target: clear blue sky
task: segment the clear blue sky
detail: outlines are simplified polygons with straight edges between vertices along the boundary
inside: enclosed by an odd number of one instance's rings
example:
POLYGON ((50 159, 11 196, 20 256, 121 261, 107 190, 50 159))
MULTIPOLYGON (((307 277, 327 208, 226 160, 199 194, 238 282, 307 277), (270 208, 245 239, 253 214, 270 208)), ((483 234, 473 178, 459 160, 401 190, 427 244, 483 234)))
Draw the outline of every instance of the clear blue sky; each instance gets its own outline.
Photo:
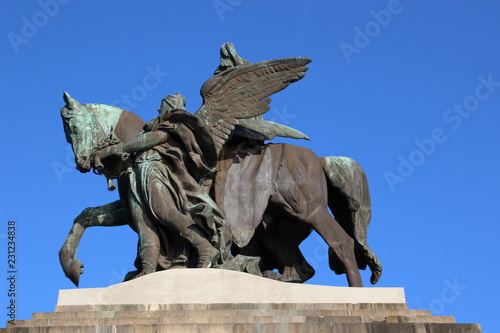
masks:
MULTIPOLYGON (((310 142, 295 142, 313 150, 320 156, 344 155, 356 159, 366 170, 371 191, 373 216, 368 241, 385 266, 379 287, 404 287, 410 309, 431 309, 435 314, 455 316, 458 322, 482 323, 485 332, 494 332, 496 321, 489 310, 498 308, 498 274, 499 197, 498 156, 500 108, 500 3, 493 1, 256 1, 226 0, 202 1, 109 1, 43 0, 39 1, 0 1, 0 75, 2 84, 0 103, 2 118, 0 249, 1 274, 7 275, 7 222, 14 219, 17 224, 17 319, 29 319, 32 313, 53 311, 59 289, 74 288, 61 270, 57 254, 76 216, 87 206, 96 206, 117 200, 117 192, 107 192, 105 178, 75 171, 70 145, 66 143, 59 113, 64 90, 83 103, 113 104, 129 109, 147 120, 154 117, 162 97, 178 91, 186 96, 189 110, 195 112, 200 105, 199 88, 219 64, 219 48, 225 42, 233 42, 241 56, 252 62, 296 56, 313 58, 305 78, 274 97, 267 118, 296 128, 312 137, 310 142)), ((119 282, 134 265, 136 236, 128 227, 87 229, 77 255, 86 265, 80 288, 102 287, 119 282)), ((328 268, 325 245, 319 237, 313 234, 301 248, 318 273, 308 283, 346 286, 345 276, 335 276, 328 268)), ((0 308, 8 306, 7 280, 0 278, 0 308)), ((362 274, 368 286, 368 274, 362 274)))

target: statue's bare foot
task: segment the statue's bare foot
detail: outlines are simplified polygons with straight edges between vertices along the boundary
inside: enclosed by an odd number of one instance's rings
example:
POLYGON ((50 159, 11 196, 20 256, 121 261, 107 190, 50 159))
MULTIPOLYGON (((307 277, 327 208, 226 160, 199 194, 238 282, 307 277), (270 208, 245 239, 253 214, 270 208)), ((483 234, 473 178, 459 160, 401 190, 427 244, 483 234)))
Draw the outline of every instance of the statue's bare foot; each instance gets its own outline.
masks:
POLYGON ((279 279, 279 281, 293 283, 302 283, 304 282, 300 277, 296 276, 291 276, 285 277, 281 276, 279 279))
POLYGON ((133 279, 137 279, 143 276, 150 274, 150 273, 144 270, 141 271, 136 275, 133 277, 131 278, 133 279))
POLYGON ((131 271, 126 274, 123 281, 124 282, 131 280, 137 277, 141 272, 142 271, 136 270, 132 271, 131 271))
POLYGON ((209 268, 216 264, 220 258, 220 252, 216 249, 212 247, 208 247, 203 253, 199 254, 198 264, 197 268, 209 268))
POLYGON ((280 280, 281 276, 280 274, 274 271, 268 270, 266 271, 264 271, 263 274, 264 277, 267 278, 274 280, 280 280))
POLYGON ((280 281, 294 283, 302 283, 304 282, 303 278, 302 280, 294 267, 286 266, 283 271, 283 273, 279 279, 280 281))

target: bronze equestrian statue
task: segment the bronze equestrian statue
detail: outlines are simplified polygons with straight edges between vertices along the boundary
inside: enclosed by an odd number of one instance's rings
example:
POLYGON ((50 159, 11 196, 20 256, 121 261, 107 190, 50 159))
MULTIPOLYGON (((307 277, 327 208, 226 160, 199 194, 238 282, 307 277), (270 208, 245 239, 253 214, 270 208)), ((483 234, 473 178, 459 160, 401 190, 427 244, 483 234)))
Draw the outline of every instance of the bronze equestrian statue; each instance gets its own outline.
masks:
POLYGON ((238 56, 232 44, 228 43, 221 48, 221 64, 211 78, 202 86, 203 105, 194 115, 184 110, 185 102, 180 94, 172 95, 163 100, 157 117, 147 124, 134 114, 115 107, 97 104, 81 104, 65 93, 65 107, 61 110, 66 136, 74 151, 78 170, 85 173, 92 169, 107 176, 109 189, 114 189, 113 179, 117 179, 120 199, 107 205, 86 209, 77 217, 60 253, 60 261, 66 274, 77 286, 83 265, 74 257, 85 228, 92 226, 130 225, 139 235, 137 270, 128 274, 126 279, 134 278, 173 266, 235 268, 232 264, 239 255, 260 257, 259 268, 267 276, 273 276, 269 272, 277 268, 281 274, 278 278, 283 281, 302 282, 310 278, 314 273, 297 246, 315 229, 329 245, 330 267, 338 274, 346 273, 350 286, 363 286, 358 269, 364 269, 368 265, 372 271, 371 283, 377 283, 383 267, 366 243, 367 228, 371 217, 369 193, 365 173, 354 160, 344 157, 317 157, 310 149, 286 144, 265 144, 264 141, 279 136, 297 138, 308 138, 303 134, 286 126, 262 120, 260 116, 269 110, 270 96, 303 77, 310 59, 304 58, 279 59, 252 64, 238 56), (329 206, 335 218, 328 212, 329 206))

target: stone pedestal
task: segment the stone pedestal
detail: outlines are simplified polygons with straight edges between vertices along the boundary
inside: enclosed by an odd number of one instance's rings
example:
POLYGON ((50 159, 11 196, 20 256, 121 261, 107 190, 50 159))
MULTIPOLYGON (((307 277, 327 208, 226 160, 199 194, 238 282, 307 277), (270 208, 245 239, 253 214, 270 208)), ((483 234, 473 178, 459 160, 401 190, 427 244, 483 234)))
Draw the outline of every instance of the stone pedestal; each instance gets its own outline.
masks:
POLYGON ((408 310, 402 288, 351 288, 293 284, 275 281, 237 272, 212 269, 176 269, 148 275, 139 279, 104 288, 61 290, 55 312, 47 313, 34 313, 31 320, 19 320, 4 329, 0 329, 0 333, 15 332, 62 332, 66 333, 75 332, 149 332, 153 333, 170 332, 309 332, 367 333, 390 332, 399 333, 450 332, 459 333, 463 332, 480 333, 482 328, 477 324, 457 324, 453 317, 431 315, 427 310, 408 310))

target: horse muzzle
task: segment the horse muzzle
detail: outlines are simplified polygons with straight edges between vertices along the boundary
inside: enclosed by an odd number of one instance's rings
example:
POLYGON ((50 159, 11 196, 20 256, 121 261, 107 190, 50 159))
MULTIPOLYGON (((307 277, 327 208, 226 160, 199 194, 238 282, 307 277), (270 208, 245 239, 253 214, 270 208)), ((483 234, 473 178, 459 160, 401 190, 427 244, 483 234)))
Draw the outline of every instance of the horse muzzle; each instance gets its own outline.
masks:
POLYGON ((85 156, 86 157, 81 157, 75 161, 76 163, 76 169, 82 173, 86 173, 90 171, 91 167, 91 164, 89 158, 85 156))

